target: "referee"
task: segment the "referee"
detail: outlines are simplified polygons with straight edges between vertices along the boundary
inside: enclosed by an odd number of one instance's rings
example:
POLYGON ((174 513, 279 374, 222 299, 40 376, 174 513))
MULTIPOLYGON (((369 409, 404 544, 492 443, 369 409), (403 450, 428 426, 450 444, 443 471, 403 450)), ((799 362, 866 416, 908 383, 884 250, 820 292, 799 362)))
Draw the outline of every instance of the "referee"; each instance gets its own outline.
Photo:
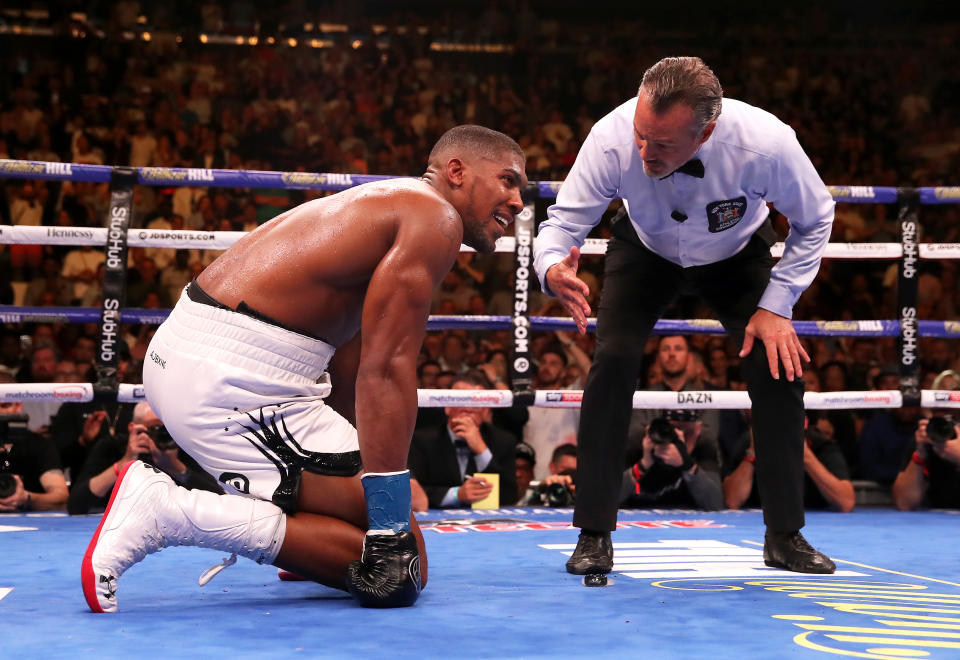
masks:
POLYGON ((589 313, 587 285, 576 277, 581 245, 612 199, 622 198, 627 214, 614 222, 605 260, 604 284, 597 312, 597 348, 585 386, 578 437, 577 499, 573 524, 581 529, 577 547, 566 566, 569 573, 608 573, 614 566, 610 532, 614 529, 628 424, 645 342, 659 316, 680 291, 697 290, 738 344, 751 400, 757 476, 766 527, 764 557, 767 565, 808 573, 833 573, 834 563, 807 543, 799 531, 803 524, 803 361, 809 362, 790 321, 794 304, 816 275, 833 220, 834 202, 791 128, 767 112, 734 99, 723 99, 719 80, 700 58, 672 57, 661 60, 645 72, 637 95, 602 118, 587 137, 535 241, 535 267, 544 290, 560 299, 583 333, 589 313), (791 223, 784 253, 776 267, 769 252, 773 234, 766 203, 772 203, 791 223))

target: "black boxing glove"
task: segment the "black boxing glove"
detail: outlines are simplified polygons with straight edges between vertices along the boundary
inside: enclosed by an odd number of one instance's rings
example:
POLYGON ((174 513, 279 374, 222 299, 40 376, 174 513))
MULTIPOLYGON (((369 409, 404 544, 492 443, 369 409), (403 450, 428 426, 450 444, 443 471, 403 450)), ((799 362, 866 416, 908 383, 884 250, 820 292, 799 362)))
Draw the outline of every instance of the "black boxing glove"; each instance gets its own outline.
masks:
POLYGON ((365 607, 406 607, 414 604, 421 590, 420 558, 415 534, 410 531, 411 501, 409 470, 395 472, 364 474, 361 479, 367 506, 369 529, 365 536, 361 559, 348 565, 347 590, 365 607))
POLYGON ((361 560, 350 562, 347 575, 347 589, 362 606, 381 608, 406 607, 413 605, 419 596, 421 588, 420 559, 415 535, 412 531, 372 530, 365 535, 361 560))

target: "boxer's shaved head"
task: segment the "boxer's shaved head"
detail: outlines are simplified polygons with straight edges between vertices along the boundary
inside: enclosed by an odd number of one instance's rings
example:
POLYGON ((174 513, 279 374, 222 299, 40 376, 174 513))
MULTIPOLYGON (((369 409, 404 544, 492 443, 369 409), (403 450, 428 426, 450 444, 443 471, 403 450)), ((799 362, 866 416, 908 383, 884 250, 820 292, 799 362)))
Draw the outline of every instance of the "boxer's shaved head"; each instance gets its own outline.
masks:
POLYGON ((462 125, 450 129, 439 138, 430 153, 428 161, 431 166, 442 166, 447 159, 452 157, 467 158, 475 156, 491 160, 496 159, 506 153, 513 153, 520 156, 521 162, 525 162, 526 157, 521 147, 510 137, 500 132, 476 125, 462 125))

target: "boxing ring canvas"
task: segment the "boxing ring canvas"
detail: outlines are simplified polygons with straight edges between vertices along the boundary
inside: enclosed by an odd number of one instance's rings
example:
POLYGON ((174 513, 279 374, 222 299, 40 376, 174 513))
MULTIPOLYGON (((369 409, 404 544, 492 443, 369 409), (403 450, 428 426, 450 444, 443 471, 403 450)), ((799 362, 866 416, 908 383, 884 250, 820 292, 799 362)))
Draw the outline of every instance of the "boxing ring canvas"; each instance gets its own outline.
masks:
POLYGON ((960 536, 960 511, 901 512, 868 508, 848 514, 808 512, 805 536, 837 561, 837 574, 813 577, 764 567, 762 560, 763 521, 759 511, 621 510, 615 540, 616 564, 606 587, 585 587, 582 578, 565 573, 564 563, 577 542, 570 509, 509 508, 496 511, 434 510, 420 515, 429 556, 429 584, 414 608, 375 611, 359 607, 348 594, 308 582, 280 582, 276 569, 242 560, 200 588, 198 575, 223 558, 222 553, 198 548, 171 548, 145 558, 119 580, 118 614, 90 614, 80 588, 80 560, 100 516, 67 517, 61 514, 0 514, 0 658, 226 657, 231 658, 321 657, 492 658, 601 657, 634 658, 825 658, 836 655, 861 658, 960 658, 960 579, 955 548, 960 536))
MULTIPOLYGON (((760 512, 622 511, 614 539, 616 562, 607 587, 587 587, 563 568, 578 538, 570 509, 510 509, 495 511, 445 510, 420 515, 429 554, 429 585, 415 607, 398 610, 363 610, 348 594, 305 582, 280 582, 275 569, 243 560, 200 588, 196 579, 224 554, 196 548, 170 548, 139 563, 119 580, 119 614, 91 615, 80 587, 80 561, 100 516, 68 517, 62 514, 0 514, 0 658, 304 657, 495 658, 609 657, 626 658, 810 658, 840 655, 861 658, 960 658, 960 581, 955 548, 960 535, 960 511, 902 512, 866 508, 850 514, 808 513, 807 539, 838 562, 836 575, 803 575, 765 568, 761 555, 764 527, 760 512)), ((126 281, 126 247, 228 248, 243 232, 162 231, 129 228, 134 185, 268 187, 334 191, 386 177, 331 173, 295 173, 174 168, 126 168, 0 159, 0 177, 110 183, 111 203, 107 226, 86 228, 0 226, 0 243, 39 245, 90 245, 106 251, 108 264, 102 308, 0 308, 3 323, 100 322, 99 393, 125 401, 144 401, 143 386, 116 382, 114 341, 119 323, 161 324, 166 310, 117 309, 126 281)), ((917 319, 917 259, 960 259, 960 244, 919 244, 917 204, 953 204, 960 200, 960 187, 901 189, 867 186, 830 186, 835 201, 899 205, 900 243, 828 244, 825 258, 899 260, 898 319, 794 322, 802 336, 897 337, 900 341, 900 389, 886 391, 807 393, 804 402, 809 409, 896 408, 905 405, 960 408, 960 393, 919 389, 916 340, 921 337, 960 338, 960 321, 917 319)), ((419 406, 579 406, 581 391, 530 391, 526 330, 573 329, 572 320, 530 316, 526 305, 512 317, 431 317, 428 328, 512 329, 513 391, 418 390, 419 406)), ((709 391, 679 401, 674 393, 637 392, 634 408, 747 408, 747 393, 709 391)), ((91 401, 94 383, 0 384, 0 400, 91 401)), ((514 253, 514 300, 523 302, 533 276, 519 249, 533 240, 531 216, 523 233, 499 240, 497 251, 514 253)), ((659 320, 655 333, 722 333, 722 325, 711 319, 659 320)), ((560 182, 532 182, 533 197, 555 198, 560 182)), ((604 254, 605 240, 588 238, 582 254, 604 254)), ((784 246, 778 243, 770 253, 779 258, 784 246)))

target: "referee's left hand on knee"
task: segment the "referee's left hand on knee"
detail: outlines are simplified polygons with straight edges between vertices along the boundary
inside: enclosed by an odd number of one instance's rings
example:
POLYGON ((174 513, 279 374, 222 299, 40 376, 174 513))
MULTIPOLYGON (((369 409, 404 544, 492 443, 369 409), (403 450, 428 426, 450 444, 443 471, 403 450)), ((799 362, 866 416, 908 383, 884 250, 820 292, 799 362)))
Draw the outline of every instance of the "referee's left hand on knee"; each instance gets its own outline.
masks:
POLYGON ((780 363, 782 363, 784 372, 788 381, 803 377, 802 362, 809 362, 810 358, 801 344, 790 319, 761 308, 754 313, 745 329, 744 341, 739 356, 744 359, 752 350, 755 337, 763 342, 766 351, 771 375, 774 379, 779 379, 780 363))

